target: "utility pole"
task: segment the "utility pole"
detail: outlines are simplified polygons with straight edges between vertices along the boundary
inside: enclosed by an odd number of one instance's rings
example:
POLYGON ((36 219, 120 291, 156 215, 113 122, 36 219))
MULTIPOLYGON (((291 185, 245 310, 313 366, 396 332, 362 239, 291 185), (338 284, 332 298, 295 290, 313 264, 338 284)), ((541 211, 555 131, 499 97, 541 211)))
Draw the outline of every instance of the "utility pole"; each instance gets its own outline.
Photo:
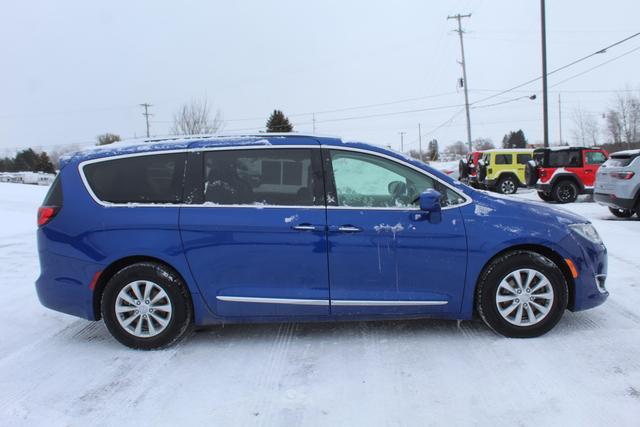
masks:
POLYGON ((403 131, 398 133, 400 134, 400 151, 404 153, 403 145, 404 135, 407 133, 403 131))
POLYGON ((542 71, 543 93, 543 135, 544 147, 549 147, 548 111, 548 102, 547 97, 548 93, 547 80, 547 66, 546 43, 546 21, 545 0, 540 0, 541 26, 541 33, 542 55, 542 71))
POLYGON ((148 139, 150 137, 149 124, 149 117, 153 115, 148 112, 148 108, 152 106, 152 104, 147 103, 138 104, 144 108, 144 113, 141 115, 145 116, 146 122, 146 135, 148 139))
POLYGON ((313 132, 314 136, 316 132, 316 122, 315 113, 312 113, 313 132))
POLYGON ((471 14, 459 14, 451 16, 447 16, 447 20, 452 19, 456 19, 458 23, 458 29, 453 31, 458 33, 460 42, 461 54, 461 58, 460 65, 462 66, 463 74, 463 84, 465 100, 465 107, 467 126, 467 137, 469 149, 470 153, 472 150, 471 128, 470 117, 470 112, 468 94, 468 83, 466 71, 466 65, 464 49, 463 36, 464 32, 461 25, 461 20, 464 18, 470 18, 471 14))
POLYGON ((423 161, 422 147, 421 132, 421 125, 422 124, 418 123, 419 145, 419 160, 422 161, 423 161))
POLYGON ((562 114, 561 99, 561 95, 562 94, 558 93, 558 97, 559 125, 559 132, 560 144, 561 146, 563 142, 562 133, 562 114))

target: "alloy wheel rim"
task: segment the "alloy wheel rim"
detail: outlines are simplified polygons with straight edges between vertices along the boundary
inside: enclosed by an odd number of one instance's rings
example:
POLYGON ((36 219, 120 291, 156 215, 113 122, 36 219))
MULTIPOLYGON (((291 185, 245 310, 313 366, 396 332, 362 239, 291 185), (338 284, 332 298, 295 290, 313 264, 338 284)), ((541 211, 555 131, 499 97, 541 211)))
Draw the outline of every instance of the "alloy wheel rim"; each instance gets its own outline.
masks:
POLYGON ((573 196, 574 191, 572 187, 568 185, 564 185, 566 186, 562 186, 559 193, 561 200, 566 201, 566 200, 570 200, 573 196))
POLYGON ((147 338, 155 336, 164 331, 170 322, 172 314, 172 305, 169 296, 160 286, 153 282, 145 280, 138 280, 125 285, 117 296, 115 304, 115 313, 120 326, 131 335, 141 338, 147 338))
POLYGON ((503 319, 516 326, 531 326, 540 322, 548 316, 554 301, 554 292, 551 283, 545 275, 534 269, 517 269, 506 275, 498 286, 495 298, 497 310, 503 319))
POLYGON ((509 180, 503 182, 501 188, 503 193, 506 194, 511 194, 514 192, 515 186, 513 182, 509 180))

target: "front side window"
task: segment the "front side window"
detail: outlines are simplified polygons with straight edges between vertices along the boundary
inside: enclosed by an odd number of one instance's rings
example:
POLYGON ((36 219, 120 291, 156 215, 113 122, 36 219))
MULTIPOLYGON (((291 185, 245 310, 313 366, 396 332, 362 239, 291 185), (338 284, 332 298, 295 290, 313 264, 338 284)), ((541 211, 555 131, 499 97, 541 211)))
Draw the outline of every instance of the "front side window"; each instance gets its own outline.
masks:
POLYGON ((586 163, 592 165, 599 165, 603 163, 607 160, 603 152, 597 151, 589 151, 585 153, 585 155, 586 163))
POLYGON ((419 206, 419 194, 427 189, 435 189, 442 194, 441 203, 443 207, 456 205, 465 202, 464 198, 438 181, 419 172, 393 161, 376 156, 362 153, 337 150, 331 150, 330 155, 337 199, 335 203, 339 206, 351 207, 386 208, 415 208, 419 206))
POLYGON ((145 155, 102 161, 85 165, 83 170, 88 183, 96 197, 105 202, 121 204, 132 203, 150 203, 170 204, 181 203, 186 153, 172 153, 171 154, 145 155))
POLYGON ((211 151, 204 153, 203 187, 205 203, 224 205, 263 205, 286 206, 310 206, 323 204, 322 172, 319 166, 319 150, 307 149, 249 149, 245 150, 211 151))
POLYGON ((510 154, 496 154, 495 157, 495 164, 498 165, 508 165, 512 163, 512 157, 514 157, 510 154))

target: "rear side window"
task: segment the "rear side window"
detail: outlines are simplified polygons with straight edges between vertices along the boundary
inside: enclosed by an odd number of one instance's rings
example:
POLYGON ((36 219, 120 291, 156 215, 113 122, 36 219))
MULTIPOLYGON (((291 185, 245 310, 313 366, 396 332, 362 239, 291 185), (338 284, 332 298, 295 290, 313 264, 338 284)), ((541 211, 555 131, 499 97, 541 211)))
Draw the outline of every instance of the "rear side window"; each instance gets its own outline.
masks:
POLYGON ((130 203, 166 203, 173 204, 181 202, 186 153, 174 153, 170 154, 146 155, 97 162, 85 165, 83 170, 89 186, 97 198, 105 202, 125 204, 130 203))
POLYGON ((606 163, 607 166, 614 167, 625 167, 629 165, 634 160, 639 156, 638 154, 634 155, 616 155, 614 154, 606 163))
POLYGON ((512 154, 495 154, 495 164, 498 165, 505 165, 512 164, 512 158, 513 158, 512 154))
POLYGON ((204 203, 224 205, 262 205, 285 206, 304 206, 323 205, 324 201, 321 163, 319 149, 286 149, 260 149, 217 151, 204 152, 204 203))
POLYGON ((43 202, 43 206, 51 206, 62 207, 63 203, 63 199, 62 186, 61 182, 60 175, 57 175, 47 193, 43 202))
POLYGON ((548 159, 549 159, 547 167, 581 167, 582 165, 581 155, 580 151, 574 150, 563 150, 561 151, 550 151, 548 155, 548 159))
POLYGON ((607 160, 603 152, 597 151, 589 151, 585 153, 585 160, 587 164, 596 165, 602 164, 603 163, 607 160))
POLYGON ((517 163, 520 164, 525 165, 531 160, 532 156, 529 154, 517 154, 517 163))

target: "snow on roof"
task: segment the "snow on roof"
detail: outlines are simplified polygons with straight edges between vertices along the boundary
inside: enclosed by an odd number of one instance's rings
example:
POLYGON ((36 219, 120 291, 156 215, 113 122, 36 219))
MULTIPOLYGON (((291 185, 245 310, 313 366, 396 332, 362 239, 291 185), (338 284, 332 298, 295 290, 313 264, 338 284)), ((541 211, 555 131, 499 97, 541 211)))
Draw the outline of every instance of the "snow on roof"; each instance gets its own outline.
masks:
POLYGON ((616 152, 611 154, 611 157, 617 158, 618 157, 630 157, 640 155, 640 149, 636 149, 632 150, 628 150, 616 152))
POLYGON ((507 151, 512 152, 516 152, 529 153, 533 151, 533 149, 531 148, 505 148, 501 149, 493 149, 480 151, 483 153, 488 153, 503 152, 507 151))

